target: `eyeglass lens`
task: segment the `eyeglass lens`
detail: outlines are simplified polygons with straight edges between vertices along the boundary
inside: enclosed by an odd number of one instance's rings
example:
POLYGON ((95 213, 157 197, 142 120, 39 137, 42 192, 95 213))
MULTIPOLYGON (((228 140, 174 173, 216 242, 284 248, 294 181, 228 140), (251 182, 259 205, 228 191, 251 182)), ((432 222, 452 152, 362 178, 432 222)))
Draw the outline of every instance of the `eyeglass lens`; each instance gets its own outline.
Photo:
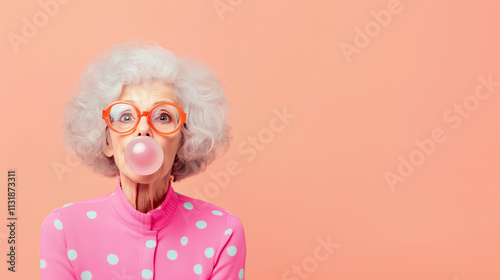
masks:
MULTIPOLYGON (((159 131, 163 133, 168 133, 177 129, 180 123, 180 115, 178 110, 175 106, 164 104, 155 108, 151 115, 151 121, 154 127, 159 131)), ((110 111, 109 116, 110 123, 113 128, 120 132, 125 132, 133 128, 139 120, 136 110, 131 106, 127 104, 114 104, 110 111)))

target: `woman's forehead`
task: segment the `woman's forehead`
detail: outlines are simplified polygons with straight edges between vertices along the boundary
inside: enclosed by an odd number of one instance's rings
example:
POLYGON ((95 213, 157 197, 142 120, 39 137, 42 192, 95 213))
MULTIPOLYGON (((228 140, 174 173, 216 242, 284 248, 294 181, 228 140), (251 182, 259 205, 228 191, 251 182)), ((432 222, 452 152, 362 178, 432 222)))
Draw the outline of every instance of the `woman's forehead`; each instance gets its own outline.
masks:
POLYGON ((161 84, 152 84, 150 85, 125 85, 120 96, 119 96, 118 100, 127 100, 131 101, 137 105, 144 104, 153 104, 159 101, 173 102, 176 103, 178 101, 172 87, 167 85, 161 84))

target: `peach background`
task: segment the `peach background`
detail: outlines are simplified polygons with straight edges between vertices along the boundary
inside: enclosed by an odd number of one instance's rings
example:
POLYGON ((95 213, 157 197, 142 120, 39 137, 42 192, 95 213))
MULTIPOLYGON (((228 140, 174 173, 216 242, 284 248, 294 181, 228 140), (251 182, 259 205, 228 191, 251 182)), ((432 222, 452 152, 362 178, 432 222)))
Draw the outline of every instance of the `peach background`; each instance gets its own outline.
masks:
POLYGON ((247 241, 246 279, 338 279, 433 280, 500 279, 500 132, 500 86, 477 105, 456 129, 443 117, 456 103, 472 102, 479 75, 500 81, 499 2, 491 1, 320 1, 312 5, 304 1, 261 1, 219 0, 234 5, 219 18, 212 1, 73 1, 58 5, 58 11, 23 44, 16 47, 9 41, 9 34, 22 35, 23 21, 45 13, 38 1, 2 1, 0 8, 1 59, 0 86, 3 104, 1 112, 2 122, 1 168, 4 182, 0 192, 1 224, 6 224, 6 201, 7 169, 17 169, 17 270, 15 274, 7 271, 7 227, 0 227, 1 279, 39 279, 39 234, 42 221, 51 210, 64 204, 110 193, 118 181, 95 174, 86 166, 73 162, 62 143, 62 119, 65 102, 83 70, 97 53, 119 42, 136 38, 149 38, 178 55, 200 60, 210 66, 224 83, 230 104, 233 141, 230 150, 199 175, 174 184, 176 191, 192 196, 214 181, 209 172, 223 172, 229 162, 237 161, 242 172, 230 177, 230 184, 207 200, 237 214, 244 224, 247 241), (445 138, 404 181, 390 188, 384 176, 385 172, 398 173, 399 155, 407 159, 419 148, 414 141, 430 137, 434 129, 441 129, 445 138), (348 62, 340 47, 343 42, 354 46, 355 29, 375 24, 372 13, 388 7, 399 2, 399 12, 348 62), (284 109, 295 116, 281 131, 274 131, 271 138, 265 138, 275 111, 284 109), (248 137, 261 135, 267 141, 252 160, 237 147, 251 148, 248 137), (315 249, 328 237, 339 246, 322 260, 315 260, 315 249), (304 271, 302 277, 292 272, 294 264, 304 271), (57 172, 53 166, 63 167, 65 172, 57 172))

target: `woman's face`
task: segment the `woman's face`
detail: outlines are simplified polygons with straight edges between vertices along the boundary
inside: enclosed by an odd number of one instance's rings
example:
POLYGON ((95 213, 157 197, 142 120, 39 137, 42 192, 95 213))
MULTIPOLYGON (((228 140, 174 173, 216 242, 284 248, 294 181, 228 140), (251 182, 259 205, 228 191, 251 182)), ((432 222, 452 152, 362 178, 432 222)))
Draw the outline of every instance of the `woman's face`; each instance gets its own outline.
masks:
MULTIPOLYGON (((105 155, 109 157, 113 156, 116 164, 121 174, 126 176, 132 180, 139 183, 150 183, 171 173, 171 169, 181 140, 181 130, 165 136, 157 133, 153 129, 149 124, 146 117, 142 117, 136 129, 127 135, 120 134, 108 129, 110 134, 107 140, 107 144, 104 150, 105 155), (156 172, 150 175, 138 175, 130 171, 125 163, 124 156, 124 152, 127 145, 131 140, 139 136, 147 136, 151 137, 159 143, 163 150, 164 158, 162 165, 156 172)), ((118 100, 126 100, 136 106, 141 112, 150 110, 157 101, 173 102, 181 106, 178 101, 171 86, 159 83, 153 83, 149 85, 125 85, 118 100)))

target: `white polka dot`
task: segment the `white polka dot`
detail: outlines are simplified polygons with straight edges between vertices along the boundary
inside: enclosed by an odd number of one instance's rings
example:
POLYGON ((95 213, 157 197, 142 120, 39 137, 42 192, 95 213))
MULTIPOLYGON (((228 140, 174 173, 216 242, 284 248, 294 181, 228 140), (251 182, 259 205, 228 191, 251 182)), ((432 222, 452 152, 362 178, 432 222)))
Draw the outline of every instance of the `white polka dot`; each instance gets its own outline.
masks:
POLYGON ((153 240, 148 240, 146 243, 146 247, 150 248, 154 248, 156 246, 156 242, 153 240))
POLYGON ((142 272, 142 277, 145 279, 150 279, 153 275, 152 271, 148 269, 144 269, 142 272))
POLYGON ((225 235, 227 235, 232 233, 232 229, 230 228, 225 231, 225 235))
POLYGON ((202 272, 202 266, 200 264, 196 264, 194 267, 194 272, 197 274, 201 274, 202 272))
POLYGON ((68 250, 67 255, 68 255, 68 259, 71 260, 75 260, 77 257, 77 252, 75 250, 71 249, 72 250, 68 250))
POLYGON ((189 202, 185 202, 184 205, 185 208, 189 210, 192 210, 193 208, 193 204, 189 202))
POLYGON ((90 212, 86 212, 88 213, 86 214, 88 218, 92 219, 96 218, 97 215, 95 211, 88 211, 90 212))
POLYGON ((223 214, 221 211, 215 210, 211 212, 213 213, 213 214, 218 216, 222 216, 223 214))
POLYGON ((59 219, 55 219, 57 220, 54 220, 54 226, 57 228, 55 229, 61 230, 63 229, 63 225, 61 221, 59 219))
POLYGON ((41 259, 40 262, 40 268, 42 269, 46 268, 47 264, 47 262, 43 259, 41 259))
POLYGON ((224 210, 228 213, 231 213, 227 210, 224 210))
POLYGON ((198 227, 200 229, 204 229, 207 225, 208 224, 204 221, 197 221, 196 223, 196 227, 198 227))
POLYGON ((107 260, 109 264, 114 265, 118 263, 118 257, 114 254, 110 254, 107 256, 107 260))
POLYGON ((183 236, 180 241, 182 245, 186 245, 188 242, 188 238, 185 236, 183 236))
POLYGON ((161 205, 157 207, 158 210, 162 209, 161 208, 161 205))
POLYGON ((244 275, 244 269, 242 268, 239 272, 239 279, 243 279, 244 275))
POLYGON ((65 204, 63 207, 63 208, 71 205, 75 203, 67 203, 69 204, 65 204))
POLYGON ((92 275, 90 271, 83 271, 81 274, 81 279, 84 280, 88 280, 92 279, 92 275))
POLYGON ((207 258, 211 258, 214 254, 214 249, 210 247, 205 250, 205 255, 207 258))
POLYGON ((237 251, 237 248, 235 246, 231 246, 227 249, 227 253, 231 256, 235 256, 237 251))
POLYGON ((110 195, 113 196, 115 193, 114 192, 110 195))
POLYGON ((175 260, 177 257, 177 252, 174 250, 169 250, 167 253, 167 258, 171 260, 175 260))

